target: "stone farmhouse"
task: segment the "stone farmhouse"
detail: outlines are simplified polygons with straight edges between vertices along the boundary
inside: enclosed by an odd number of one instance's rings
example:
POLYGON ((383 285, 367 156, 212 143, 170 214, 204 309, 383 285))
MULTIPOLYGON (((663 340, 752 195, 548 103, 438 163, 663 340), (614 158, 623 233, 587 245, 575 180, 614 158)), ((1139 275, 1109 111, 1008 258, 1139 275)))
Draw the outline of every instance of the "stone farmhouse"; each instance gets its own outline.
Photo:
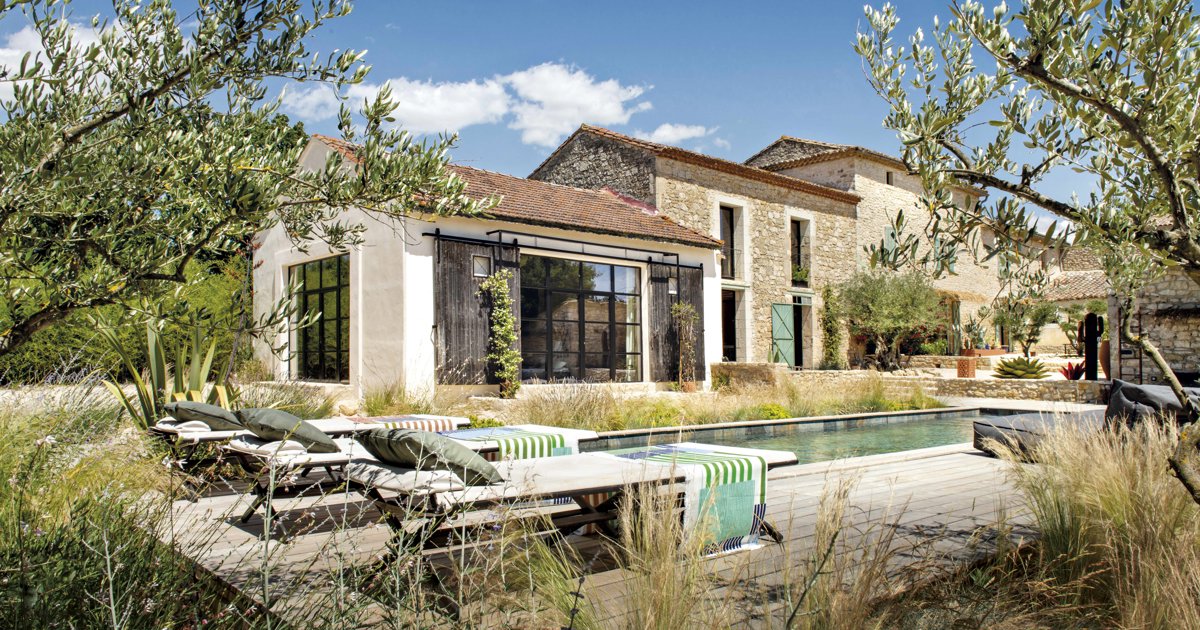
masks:
MULTIPOLYGON (((531 179, 589 188, 609 188, 654 205, 660 212, 684 225, 721 240, 721 357, 731 361, 784 361, 796 367, 816 367, 822 349, 818 321, 822 287, 839 284, 868 263, 863 248, 887 238, 895 211, 904 209, 910 225, 920 228, 929 218, 916 207, 921 184, 896 158, 860 147, 826 143, 784 136, 741 164, 626 136, 606 129, 583 125, 529 175, 531 179)), ((934 286, 946 296, 948 348, 961 347, 961 322, 997 297, 1002 288, 996 267, 976 264, 970 255, 961 253, 951 275, 937 281, 934 286)), ((979 192, 965 189, 957 193, 964 204, 979 192)), ((861 347, 847 350, 861 354, 861 347)))

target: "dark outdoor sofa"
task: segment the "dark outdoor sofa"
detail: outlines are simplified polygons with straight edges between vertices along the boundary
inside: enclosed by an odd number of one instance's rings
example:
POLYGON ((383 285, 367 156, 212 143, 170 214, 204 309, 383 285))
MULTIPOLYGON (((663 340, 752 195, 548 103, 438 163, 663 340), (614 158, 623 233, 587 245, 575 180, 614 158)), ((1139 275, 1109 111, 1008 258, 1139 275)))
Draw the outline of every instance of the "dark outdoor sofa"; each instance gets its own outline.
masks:
POLYGON ((995 442, 1006 444, 1018 452, 1028 452, 1050 431, 1060 423, 1068 423, 1092 429, 1099 429, 1105 424, 1104 410, 1089 411, 1060 414, 1034 412, 998 417, 982 418, 973 422, 973 447, 992 456, 998 455, 994 450, 995 442))
MULTIPOLYGON (((1019 452, 1026 453, 1037 444, 1045 434, 1062 422, 1071 423, 1090 429, 1099 430, 1108 424, 1125 422, 1131 424, 1163 414, 1175 415, 1180 421, 1189 420, 1177 398, 1168 386, 1135 384, 1120 380, 1113 380, 1107 409, 1055 415, 1051 413, 1027 413, 995 418, 980 419, 974 422, 973 433, 973 446, 990 455, 996 455, 992 441, 1008 444, 1019 452)), ((1200 400, 1200 388, 1189 387, 1184 390, 1192 398, 1200 400)))

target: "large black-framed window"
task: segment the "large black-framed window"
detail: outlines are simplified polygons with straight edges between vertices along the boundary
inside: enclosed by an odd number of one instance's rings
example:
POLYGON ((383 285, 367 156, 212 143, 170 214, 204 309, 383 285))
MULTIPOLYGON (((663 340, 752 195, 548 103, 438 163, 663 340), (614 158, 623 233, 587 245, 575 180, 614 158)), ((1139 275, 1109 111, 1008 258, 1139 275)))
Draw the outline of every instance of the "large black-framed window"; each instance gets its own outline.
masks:
POLYGON ((300 313, 316 315, 316 319, 312 324, 296 330, 296 377, 306 380, 349 382, 349 342, 350 264, 348 255, 339 255, 297 265, 291 268, 292 282, 298 285, 297 299, 300 313))
POLYGON ((528 381, 604 381, 641 382, 641 270, 636 267, 529 255, 521 255, 521 327, 522 379, 528 381))

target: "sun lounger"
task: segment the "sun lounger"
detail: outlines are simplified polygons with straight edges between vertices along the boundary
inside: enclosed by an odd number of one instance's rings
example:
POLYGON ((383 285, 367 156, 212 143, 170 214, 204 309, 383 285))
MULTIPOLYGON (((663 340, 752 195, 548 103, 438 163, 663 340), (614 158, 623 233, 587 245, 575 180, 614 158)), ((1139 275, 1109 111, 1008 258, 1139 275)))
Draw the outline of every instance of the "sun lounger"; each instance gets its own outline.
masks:
POLYGON ((442 431, 441 434, 464 444, 480 453, 484 458, 493 461, 507 458, 524 459, 579 454, 579 441, 595 440, 599 437, 595 431, 563 428, 532 424, 524 424, 449 431, 442 431))
MULTIPOLYGON (((350 417, 307 420, 314 426, 331 437, 340 437, 382 426, 389 428, 409 428, 417 430, 442 431, 464 427, 470 423, 468 418, 423 414, 382 417, 376 418, 350 417)), ((237 436, 249 435, 249 431, 212 431, 205 423, 196 421, 184 422, 168 418, 161 420, 150 428, 151 433, 161 438, 170 446, 177 460, 191 460, 194 453, 201 445, 225 443, 237 436)))
MULTIPOLYGON (((629 488, 641 486, 680 488, 685 508, 685 525, 693 526, 699 517, 701 507, 721 484, 702 479, 708 470, 749 467, 752 459, 762 467, 756 472, 747 471, 743 476, 725 474, 728 485, 757 502, 747 505, 748 515, 736 514, 748 531, 737 545, 724 539, 718 542, 731 548, 745 544, 745 539, 763 532, 778 539, 778 534, 765 520, 766 469, 796 463, 795 453, 683 443, 604 453, 589 453, 547 458, 502 460, 495 465, 505 482, 484 486, 467 487, 451 475, 432 482, 408 469, 386 465, 368 456, 355 456, 344 470, 350 484, 374 500, 396 532, 407 532, 406 522, 421 521, 419 540, 428 545, 435 540, 433 533, 455 514, 501 505, 527 504, 535 501, 562 500, 575 504, 575 509, 556 509, 548 514, 552 528, 564 535, 588 524, 603 524, 614 520, 629 488)), ((725 500, 725 494, 713 498, 725 500)))

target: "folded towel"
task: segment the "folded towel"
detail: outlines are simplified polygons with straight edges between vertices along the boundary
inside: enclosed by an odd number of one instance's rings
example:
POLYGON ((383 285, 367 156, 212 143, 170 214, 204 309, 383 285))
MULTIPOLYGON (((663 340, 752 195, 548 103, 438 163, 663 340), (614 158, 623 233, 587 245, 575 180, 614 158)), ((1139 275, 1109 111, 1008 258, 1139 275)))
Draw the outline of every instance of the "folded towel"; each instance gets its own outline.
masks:
POLYGON ((550 427, 534 425, 493 427, 455 431, 443 431, 442 435, 461 441, 471 442, 494 443, 498 449, 499 459, 528 459, 578 454, 578 432, 550 427))
POLYGON ((165 431, 177 433, 193 433, 210 432, 211 428, 205 422, 197 420, 185 421, 164 419, 157 422, 155 427, 165 431))

